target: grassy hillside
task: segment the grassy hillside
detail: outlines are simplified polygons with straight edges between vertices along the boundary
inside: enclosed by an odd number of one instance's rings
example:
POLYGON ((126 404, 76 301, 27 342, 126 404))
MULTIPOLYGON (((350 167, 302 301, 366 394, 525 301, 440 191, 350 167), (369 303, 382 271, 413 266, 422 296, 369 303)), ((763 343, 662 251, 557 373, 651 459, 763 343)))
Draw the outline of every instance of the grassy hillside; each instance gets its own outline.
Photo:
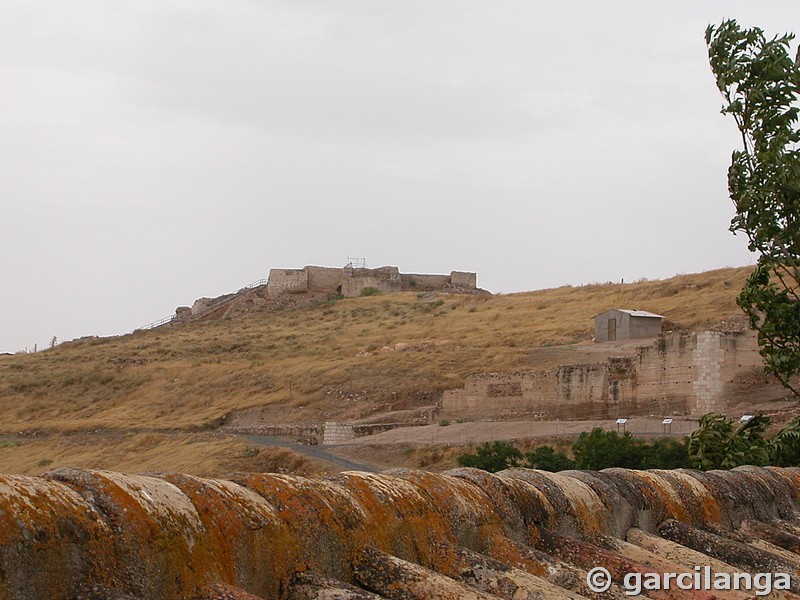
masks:
POLYGON ((549 367, 580 351, 579 343, 591 339, 594 315, 611 307, 637 308, 664 314, 675 327, 699 328, 740 312, 734 301, 750 268, 738 268, 629 284, 598 284, 496 296, 466 295, 440 295, 424 297, 409 293, 351 299, 295 310, 156 329, 113 338, 79 340, 31 355, 0 356, 0 431, 15 433, 36 430, 59 431, 137 428, 143 433, 159 430, 214 427, 230 411, 258 406, 271 406, 271 422, 317 422, 334 417, 353 419, 434 402, 444 389, 460 386, 469 373, 549 367))
POLYGON ((202 477, 219 475, 236 471, 290 472, 302 475, 330 470, 332 465, 302 456, 283 448, 258 447, 236 438, 208 433, 198 434, 148 434, 62 435, 40 438, 14 438, 0 439, 0 473, 40 474, 55 468, 71 466, 132 472, 157 472, 174 471, 191 473, 202 477))

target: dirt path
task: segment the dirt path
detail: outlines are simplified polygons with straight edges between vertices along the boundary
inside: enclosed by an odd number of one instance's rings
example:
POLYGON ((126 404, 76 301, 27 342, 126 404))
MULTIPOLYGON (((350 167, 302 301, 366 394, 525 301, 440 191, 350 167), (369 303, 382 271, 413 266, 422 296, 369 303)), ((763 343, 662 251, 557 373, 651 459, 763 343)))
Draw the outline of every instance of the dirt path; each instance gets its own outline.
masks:
POLYGON ((276 446, 289 449, 294 452, 303 454, 314 458, 332 463, 346 470, 373 472, 378 472, 382 470, 381 468, 373 465, 348 459, 342 456, 334 454, 321 447, 294 443, 279 439, 274 437, 258 435, 244 435, 243 438, 251 442, 267 446, 276 446))

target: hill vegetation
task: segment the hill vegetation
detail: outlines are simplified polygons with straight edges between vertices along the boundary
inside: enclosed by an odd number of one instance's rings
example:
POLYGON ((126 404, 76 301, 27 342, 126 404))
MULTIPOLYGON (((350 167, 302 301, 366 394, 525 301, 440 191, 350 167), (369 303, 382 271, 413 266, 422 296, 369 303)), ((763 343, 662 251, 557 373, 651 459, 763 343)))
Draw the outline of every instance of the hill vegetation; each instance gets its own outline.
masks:
POLYGON ((442 390, 462 385, 466 375, 479 372, 520 370, 553 366, 551 355, 560 363, 592 336, 592 316, 615 305, 664 313, 671 327, 697 329, 739 312, 734 300, 750 268, 737 268, 629 284, 597 284, 504 295, 419 295, 406 293, 341 300, 300 309, 144 331, 118 337, 72 341, 40 353, 0 356, 0 431, 123 429, 159 430, 212 428, 233 410, 263 405, 274 406, 277 423, 313 421, 332 417, 363 418, 376 413, 435 402, 442 390))
POLYGON ((664 314, 671 328, 698 329, 740 313, 734 301, 751 268, 744 267, 628 284, 594 284, 503 295, 467 295, 399 293, 333 301, 299 309, 158 328, 110 338, 84 338, 39 353, 0 356, 0 436, 0 469, 30 472, 46 470, 49 460, 72 455, 71 464, 133 470, 155 468, 150 456, 173 456, 175 462, 160 466, 212 474, 228 468, 248 468, 245 445, 231 439, 196 437, 229 420, 233 412, 260 406, 267 423, 320 423, 326 420, 383 420, 420 406, 435 404, 443 390, 461 386, 466 376, 481 372, 549 368, 561 363, 585 361, 592 348, 593 316, 610 307, 636 308, 664 314), (62 443, 58 448, 35 436, 57 433, 97 433, 126 436, 128 453, 114 454, 107 440, 62 443), (11 435, 29 445, 22 468, 20 448, 8 444, 11 435), (130 459, 137 445, 142 450, 139 459, 130 459))

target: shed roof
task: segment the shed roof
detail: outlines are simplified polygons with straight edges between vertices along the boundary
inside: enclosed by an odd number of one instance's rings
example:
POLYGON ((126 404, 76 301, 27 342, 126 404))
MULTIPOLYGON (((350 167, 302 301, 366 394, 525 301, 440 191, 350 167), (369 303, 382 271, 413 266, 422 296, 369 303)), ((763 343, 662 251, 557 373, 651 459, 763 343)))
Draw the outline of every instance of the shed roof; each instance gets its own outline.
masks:
POLYGON ((647 311, 640 310, 620 309, 610 309, 600 313, 594 316, 597 317, 611 311, 616 311, 628 314, 634 317, 663 318, 665 316, 654 313, 647 311))

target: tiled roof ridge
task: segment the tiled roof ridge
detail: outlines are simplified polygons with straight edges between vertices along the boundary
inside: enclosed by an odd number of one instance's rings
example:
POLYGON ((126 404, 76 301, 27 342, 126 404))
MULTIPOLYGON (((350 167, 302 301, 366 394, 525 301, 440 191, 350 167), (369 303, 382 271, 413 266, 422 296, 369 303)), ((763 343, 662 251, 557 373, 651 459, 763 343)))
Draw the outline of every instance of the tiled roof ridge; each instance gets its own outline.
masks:
MULTIPOLYGON (((796 506, 800 495, 800 469, 743 467, 729 471, 638 471, 611 468, 600 472, 568 471, 555 474, 517 468, 496 474, 461 468, 440 474, 404 469, 379 473, 346 472, 332 477, 309 478, 272 474, 237 474, 226 481, 179 474, 133 475, 83 469, 58 469, 41 477, 0 474, 0 598, 89 599, 167 598, 215 599, 292 598, 535 598, 626 597, 619 584, 627 573, 690 572, 702 563, 717 571, 799 573, 800 523, 796 506), (601 597, 587 588, 586 573, 595 566, 607 567, 617 585, 601 597)), ((679 596, 654 593, 654 597, 708 597, 683 591, 679 596)), ((800 592, 796 576, 791 591, 800 592)))

